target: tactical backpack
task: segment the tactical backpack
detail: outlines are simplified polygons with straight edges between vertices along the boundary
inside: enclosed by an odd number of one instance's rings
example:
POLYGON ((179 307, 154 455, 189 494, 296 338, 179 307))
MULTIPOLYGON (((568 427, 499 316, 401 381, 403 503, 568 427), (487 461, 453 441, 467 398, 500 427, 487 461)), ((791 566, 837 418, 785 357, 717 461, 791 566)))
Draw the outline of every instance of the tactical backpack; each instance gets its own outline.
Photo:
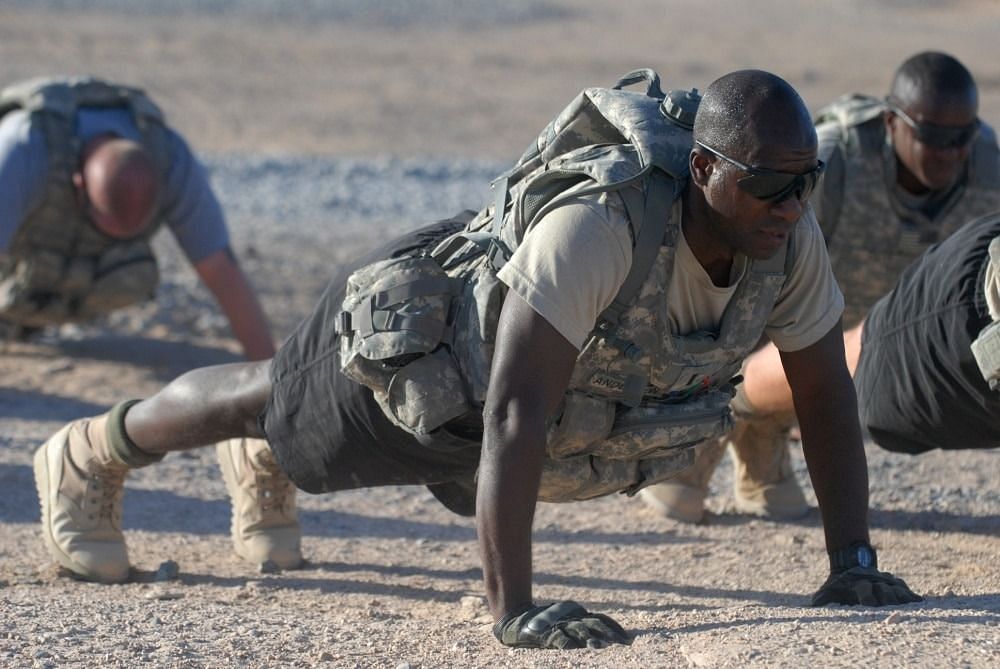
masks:
POLYGON ((23 326, 34 327, 85 320, 153 297, 160 276, 149 241, 159 224, 157 219, 138 236, 127 240, 114 239, 99 231, 79 210, 72 181, 82 147, 74 132, 77 109, 122 107, 129 110, 161 180, 169 169, 169 148, 162 113, 141 90, 88 78, 76 79, 32 79, 0 90, 0 117, 18 108, 29 112, 33 126, 41 129, 46 146, 48 162, 47 180, 42 201, 18 227, 6 256, 0 259, 0 318, 23 326))
MULTIPOLYGON (((340 337, 342 372, 371 389, 388 419, 416 436, 430 434, 458 418, 481 412, 488 385, 497 325, 506 290, 496 275, 526 235, 546 214, 570 199, 588 194, 615 193, 624 205, 634 242, 632 265, 617 295, 590 334, 626 360, 639 360, 644 354, 639 343, 620 336, 620 319, 636 300, 664 245, 675 243, 680 225, 670 225, 671 207, 686 182, 694 116, 700 98, 695 90, 661 93, 658 76, 651 70, 636 70, 609 88, 587 88, 551 122, 511 169, 495 181, 493 203, 476 214, 464 229, 425 253, 381 261, 357 270, 350 276, 336 329, 340 337), (646 81, 645 92, 624 90, 625 86, 646 81)), ((622 387, 592 397, 588 392, 569 392, 550 424, 539 499, 546 501, 585 499, 617 491, 633 493, 643 486, 674 475, 692 463, 692 445, 727 431, 733 425, 728 406, 733 387, 725 385, 673 402, 642 404, 647 376, 627 377, 622 387), (597 445, 611 445, 606 453, 597 445)), ((763 269, 783 281, 785 252, 763 269)), ((726 381, 739 367, 720 370, 726 381)))
POLYGON ((814 123, 817 127, 827 124, 835 124, 839 130, 841 141, 830 156, 825 158, 827 164, 822 182, 824 211, 820 223, 826 240, 833 239, 839 219, 844 195, 844 174, 846 159, 843 146, 852 149, 852 144, 860 142, 869 144, 882 141, 883 135, 876 129, 871 132, 859 131, 858 127, 881 118, 883 112, 886 108, 885 102, 875 97, 859 94, 845 94, 833 102, 821 108, 814 117, 814 123))
POLYGON ((498 317, 506 291, 495 275, 517 247, 529 227, 566 200, 566 189, 589 180, 594 184, 571 195, 616 191, 622 198, 635 235, 636 256, 627 280, 597 327, 601 336, 614 337, 614 324, 648 272, 663 233, 667 212, 686 175, 693 117, 699 99, 696 92, 673 91, 665 97, 659 88, 659 77, 651 70, 638 70, 627 75, 610 89, 593 88, 583 91, 546 129, 510 170, 493 182, 494 202, 478 213, 462 230, 423 255, 385 260, 359 269, 349 278, 340 322, 342 371, 371 389, 388 417, 403 429, 423 435, 480 405, 485 397, 498 317), (661 121, 658 134, 635 125, 655 114, 661 121), (422 379, 433 368, 437 382, 418 389, 411 379, 422 379), (436 401, 413 402, 415 393, 435 392, 436 401), (645 93, 623 90, 624 86, 646 80, 645 93), (646 193, 642 186, 647 179, 651 185, 646 193), (422 409, 411 414, 413 405, 422 409))

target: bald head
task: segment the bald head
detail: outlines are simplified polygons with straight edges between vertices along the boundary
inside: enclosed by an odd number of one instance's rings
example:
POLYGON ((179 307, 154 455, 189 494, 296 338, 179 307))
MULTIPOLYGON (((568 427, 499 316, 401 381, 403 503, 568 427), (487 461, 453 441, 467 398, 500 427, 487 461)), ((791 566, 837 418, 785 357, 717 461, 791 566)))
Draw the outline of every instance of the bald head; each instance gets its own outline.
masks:
POLYGON ((139 234, 152 219, 159 191, 159 182, 155 167, 147 151, 139 144, 133 141, 115 137, 99 137, 85 145, 82 158, 81 183, 77 186, 85 189, 89 210, 87 214, 101 231, 113 237, 126 238, 139 234))
POLYGON ((928 51, 917 54, 906 60, 897 70, 894 76, 890 92, 893 102, 904 109, 939 109, 951 105, 967 105, 978 110, 978 90, 971 73, 955 58, 945 53, 928 51))
POLYGON ((809 112, 801 98, 791 85, 776 75, 760 70, 741 70, 727 74, 713 82, 705 91, 696 116, 694 127, 694 139, 729 155, 752 162, 763 148, 771 145, 796 147, 815 145, 816 137, 809 112))

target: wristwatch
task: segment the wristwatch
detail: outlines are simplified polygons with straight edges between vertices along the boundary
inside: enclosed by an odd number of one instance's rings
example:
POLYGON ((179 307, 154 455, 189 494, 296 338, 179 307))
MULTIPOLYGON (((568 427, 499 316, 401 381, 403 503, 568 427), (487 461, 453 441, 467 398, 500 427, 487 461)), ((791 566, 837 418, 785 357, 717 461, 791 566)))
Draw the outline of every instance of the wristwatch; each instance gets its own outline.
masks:
POLYGON ((877 568, 877 555, 875 549, 866 541, 857 541, 846 547, 829 552, 831 572, 841 572, 855 567, 872 568, 877 568))

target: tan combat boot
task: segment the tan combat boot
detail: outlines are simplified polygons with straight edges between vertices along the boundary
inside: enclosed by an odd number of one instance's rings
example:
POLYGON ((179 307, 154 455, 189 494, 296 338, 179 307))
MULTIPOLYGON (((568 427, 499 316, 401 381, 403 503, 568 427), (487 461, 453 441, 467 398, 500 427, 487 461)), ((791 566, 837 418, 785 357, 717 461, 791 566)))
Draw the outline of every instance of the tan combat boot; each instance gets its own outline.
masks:
POLYGON ((704 517, 709 482, 725 451, 725 445, 721 439, 714 439, 697 446, 694 464, 670 480, 644 488, 639 493, 639 497, 649 506, 667 518, 689 523, 699 523, 704 517))
POLYGON ((294 569, 302 564, 300 527, 297 518, 294 485, 279 467, 266 441, 261 439, 231 439, 217 444, 217 453, 224 480, 232 502, 232 535, 235 551, 240 557, 256 565, 271 562, 281 569, 294 569))
POLYGON ((124 478, 131 467, 146 465, 163 457, 138 453, 133 459, 121 448, 114 450, 108 428, 109 420, 120 422, 130 403, 123 403, 107 414, 94 418, 74 421, 61 429, 38 449, 34 457, 34 473, 41 506, 43 535, 51 556, 63 567, 86 579, 107 583, 123 582, 129 577, 129 563, 121 525, 124 478))
POLYGON ((738 419, 736 426, 727 438, 734 461, 734 491, 736 508, 739 512, 773 519, 793 519, 801 517, 808 513, 809 507, 795 478, 791 465, 788 444, 791 418, 775 417, 767 419, 738 419))

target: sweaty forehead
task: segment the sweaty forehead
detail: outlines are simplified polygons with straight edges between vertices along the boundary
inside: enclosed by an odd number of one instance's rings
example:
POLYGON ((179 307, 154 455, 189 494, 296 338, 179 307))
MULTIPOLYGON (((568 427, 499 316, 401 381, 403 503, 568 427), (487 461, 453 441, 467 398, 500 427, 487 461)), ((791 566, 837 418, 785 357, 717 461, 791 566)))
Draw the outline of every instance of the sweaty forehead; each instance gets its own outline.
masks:
POLYGON ((918 121, 948 126, 960 126, 970 124, 976 119, 978 112, 978 105, 975 96, 965 95, 952 95, 948 96, 928 96, 921 98, 903 107, 903 111, 918 121))
POLYGON ((774 169, 791 169, 797 167, 809 167, 814 164, 817 156, 817 139, 815 130, 809 117, 787 115, 771 115, 758 119, 756 123, 748 124, 745 161, 752 165, 774 169))

